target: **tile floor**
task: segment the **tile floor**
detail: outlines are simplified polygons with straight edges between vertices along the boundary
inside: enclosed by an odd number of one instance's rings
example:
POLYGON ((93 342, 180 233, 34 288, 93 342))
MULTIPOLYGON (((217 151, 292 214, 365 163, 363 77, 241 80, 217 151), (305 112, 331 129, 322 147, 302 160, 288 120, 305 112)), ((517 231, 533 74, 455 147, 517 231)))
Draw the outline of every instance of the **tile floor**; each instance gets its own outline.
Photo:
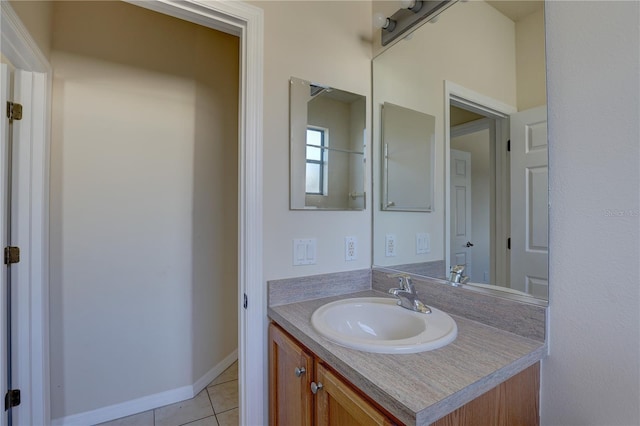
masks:
POLYGON ((236 362, 215 379, 202 391, 192 399, 184 401, 109 422, 100 424, 100 426, 237 426, 239 422, 238 418, 238 366, 236 362))

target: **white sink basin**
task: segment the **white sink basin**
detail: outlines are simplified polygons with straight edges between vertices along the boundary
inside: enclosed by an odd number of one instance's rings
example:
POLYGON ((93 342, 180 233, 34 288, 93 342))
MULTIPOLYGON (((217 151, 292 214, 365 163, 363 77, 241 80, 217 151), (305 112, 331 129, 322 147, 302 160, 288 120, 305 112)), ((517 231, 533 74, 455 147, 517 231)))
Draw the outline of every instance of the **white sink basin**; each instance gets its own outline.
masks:
POLYGON ((368 352, 392 354, 416 353, 440 348, 452 342, 457 337, 457 324, 447 313, 431 307, 432 313, 428 314, 419 313, 397 306, 395 298, 365 297, 341 300, 323 305, 313 312, 311 322, 316 331, 328 339, 343 346, 368 352))

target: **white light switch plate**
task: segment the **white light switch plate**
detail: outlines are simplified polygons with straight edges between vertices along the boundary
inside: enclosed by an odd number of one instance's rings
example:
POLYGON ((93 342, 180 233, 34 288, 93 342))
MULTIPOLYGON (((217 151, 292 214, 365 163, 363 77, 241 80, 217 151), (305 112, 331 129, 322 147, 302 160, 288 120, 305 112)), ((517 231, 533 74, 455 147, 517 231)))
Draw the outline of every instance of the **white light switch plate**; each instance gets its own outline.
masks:
POLYGON ((416 233, 416 254, 426 254, 430 252, 430 237, 428 233, 416 233))
POLYGON ((293 265, 295 266, 316 264, 316 239, 293 239, 293 265))

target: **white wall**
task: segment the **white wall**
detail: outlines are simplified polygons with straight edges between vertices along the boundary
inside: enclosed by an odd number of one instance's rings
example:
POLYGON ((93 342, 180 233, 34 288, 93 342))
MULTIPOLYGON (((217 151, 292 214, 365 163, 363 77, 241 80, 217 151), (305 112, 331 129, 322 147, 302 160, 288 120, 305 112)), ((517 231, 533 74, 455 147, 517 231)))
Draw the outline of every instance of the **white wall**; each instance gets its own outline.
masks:
POLYGON ((639 30, 640 2, 586 2, 547 2, 546 24, 547 28, 550 173, 550 355, 542 365, 541 424, 548 425, 640 425, 640 297, 639 146, 640 86, 639 30))
MULTIPOLYGON (((363 211, 289 211, 289 78, 293 76, 366 96, 368 105, 371 93, 371 3, 359 1, 252 1, 251 3, 264 10, 265 27, 264 46, 265 69, 264 80, 264 222, 264 276, 266 280, 367 268, 371 266, 370 245, 371 224, 369 178, 365 182, 367 189, 367 209, 363 211), (296 238, 317 238, 317 265, 292 266, 292 241, 296 238), (356 236, 358 241, 358 260, 345 262, 344 236, 356 236)), ((367 108, 367 128, 370 135, 370 112, 367 108)), ((367 164, 366 175, 370 177, 370 166, 367 164)))
POLYGON ((54 7, 52 65, 54 70, 53 129, 51 152, 51 400, 52 418, 64 417, 191 385, 237 349, 237 169, 238 39, 121 2, 57 2, 54 7))

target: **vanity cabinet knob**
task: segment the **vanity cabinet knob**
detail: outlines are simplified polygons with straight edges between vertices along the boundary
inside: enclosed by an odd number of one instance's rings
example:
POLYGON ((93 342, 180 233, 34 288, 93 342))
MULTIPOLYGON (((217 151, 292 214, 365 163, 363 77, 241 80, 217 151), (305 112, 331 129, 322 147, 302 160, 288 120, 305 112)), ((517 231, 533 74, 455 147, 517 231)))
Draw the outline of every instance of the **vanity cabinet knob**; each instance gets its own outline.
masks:
POLYGON ((294 371, 295 371, 295 373, 296 377, 300 377, 304 374, 306 373, 306 369, 303 367, 296 367, 294 371))
POLYGON ((320 390, 323 388, 323 387, 322 383, 318 382, 316 385, 316 382, 312 382, 311 385, 311 390, 313 394, 315 394, 320 390))

